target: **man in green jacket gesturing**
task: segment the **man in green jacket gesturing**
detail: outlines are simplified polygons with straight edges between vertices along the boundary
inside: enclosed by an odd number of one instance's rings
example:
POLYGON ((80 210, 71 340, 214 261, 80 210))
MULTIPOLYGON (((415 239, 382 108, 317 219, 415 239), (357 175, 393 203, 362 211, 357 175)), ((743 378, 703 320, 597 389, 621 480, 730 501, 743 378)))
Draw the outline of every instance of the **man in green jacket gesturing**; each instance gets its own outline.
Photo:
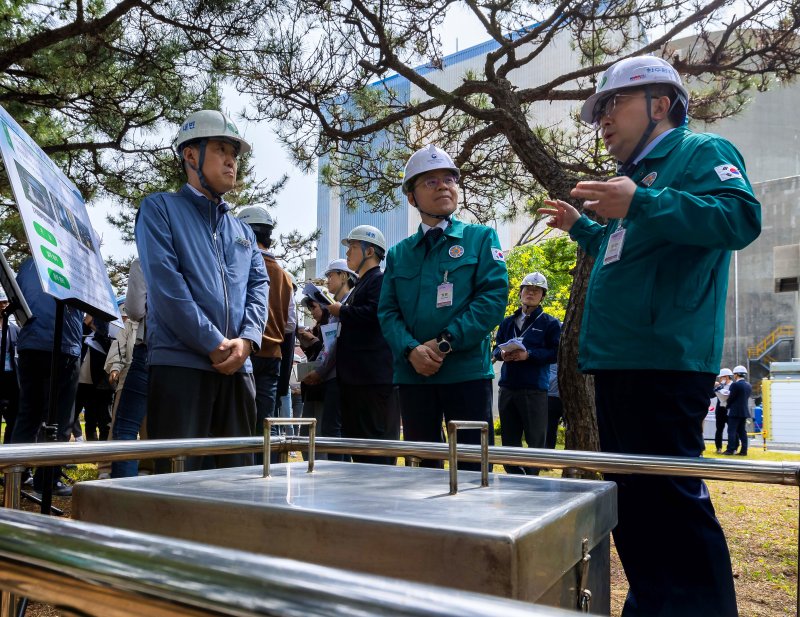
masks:
MULTIPOLYGON (((601 447, 606 452, 700 457, 704 449, 702 426, 721 360, 730 251, 744 248, 760 234, 761 208, 745 175, 743 160, 734 146, 717 135, 693 133, 684 126, 689 95, 673 66, 659 58, 643 56, 623 59, 606 70, 595 93, 584 103, 581 118, 596 125, 609 153, 619 161, 619 175, 606 182, 579 182, 570 195, 584 201, 584 209, 608 220, 607 226, 596 223, 562 200, 549 200, 543 212, 553 217, 548 224, 568 232, 595 261, 589 281, 579 343, 579 368, 595 376, 596 407, 601 447)), ((737 610, 729 552, 704 483, 699 479, 627 475, 606 475, 618 483, 619 503, 615 542, 630 585, 622 616, 736 616, 737 610)))
MULTIPOLYGON (((399 388, 404 437, 408 441, 443 442, 442 420, 492 421, 492 380, 494 376, 490 357, 490 334, 503 318, 508 296, 507 268, 496 232, 488 227, 463 223, 451 217, 457 208, 459 171, 448 154, 432 144, 415 152, 407 162, 403 186, 410 204, 420 210, 421 224, 416 234, 389 249, 379 308, 379 317, 384 335, 392 350, 394 361, 394 382, 399 388)), ((479 443, 478 431, 459 432, 459 443, 479 443)), ((423 461, 424 466, 437 466, 436 461, 423 461)), ((464 464, 462 468, 475 469, 475 464, 464 464)))

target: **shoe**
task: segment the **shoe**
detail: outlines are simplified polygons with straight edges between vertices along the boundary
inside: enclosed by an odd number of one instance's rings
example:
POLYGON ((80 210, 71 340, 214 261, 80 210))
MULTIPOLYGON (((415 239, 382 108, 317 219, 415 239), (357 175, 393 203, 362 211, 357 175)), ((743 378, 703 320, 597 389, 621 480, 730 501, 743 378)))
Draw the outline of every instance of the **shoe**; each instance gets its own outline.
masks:
POLYGON ((85 440, 84 436, 82 435, 75 438, 75 442, 84 442, 85 440))
POLYGON ((723 454, 723 452, 722 448, 717 448, 716 451, 717 454, 723 454))
POLYGON ((736 453, 736 455, 741 456, 747 456, 747 452, 743 452, 739 451, 741 452, 736 453))
POLYGON ((57 482, 53 489, 52 493, 54 496, 65 497, 72 497, 73 487, 62 483, 63 482, 57 482))
POLYGON ((24 480, 22 484, 27 487, 32 487, 33 485, 33 476, 29 473, 26 478, 24 480))
POLYGON ((101 480, 106 480, 111 478, 111 474, 107 472, 102 472, 98 474, 98 479, 101 480))
POLYGON ((723 455, 730 456, 735 454, 734 452, 730 452, 726 450, 727 451, 722 452, 723 455))

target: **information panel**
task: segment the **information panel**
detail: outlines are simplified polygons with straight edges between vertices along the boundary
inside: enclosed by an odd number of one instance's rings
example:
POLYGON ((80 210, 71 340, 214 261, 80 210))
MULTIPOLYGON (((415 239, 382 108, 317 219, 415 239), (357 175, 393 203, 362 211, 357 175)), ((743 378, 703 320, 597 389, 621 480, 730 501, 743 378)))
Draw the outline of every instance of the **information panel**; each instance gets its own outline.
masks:
POLYGON ((43 290, 56 298, 77 306, 93 315, 110 319, 120 318, 115 297, 100 250, 99 243, 90 223, 83 198, 77 188, 4 109, 0 105, 0 150, 37 269, 43 290))

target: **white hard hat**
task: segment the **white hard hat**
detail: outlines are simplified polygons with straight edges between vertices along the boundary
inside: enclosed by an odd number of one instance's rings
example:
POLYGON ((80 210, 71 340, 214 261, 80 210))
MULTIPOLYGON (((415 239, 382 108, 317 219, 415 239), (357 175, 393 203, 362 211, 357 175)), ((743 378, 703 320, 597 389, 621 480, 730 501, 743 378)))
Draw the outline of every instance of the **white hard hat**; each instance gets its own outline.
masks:
POLYGON ((275 221, 266 208, 262 206, 250 206, 242 209, 236 215, 238 219, 249 225, 256 225, 254 224, 267 225, 273 227, 275 226, 275 221))
POLYGON ((336 271, 344 272, 352 275, 357 277, 358 275, 348 267, 346 259, 334 259, 329 263, 325 273, 326 277, 330 273, 336 271))
POLYGON ((601 77, 595 93, 586 100, 582 107, 580 117, 585 123, 593 123, 595 119, 595 109, 599 101, 620 90, 631 88, 641 88, 648 85, 657 84, 667 84, 672 86, 677 90, 685 110, 688 106, 689 94, 684 86, 678 73, 668 62, 660 58, 652 56, 638 56, 619 61, 607 69, 601 77))
POLYGON ((746 375, 748 372, 746 368, 742 365, 738 365, 734 367, 733 372, 735 374, 746 375))
POLYGON ((202 110, 189 115, 181 126, 173 142, 173 147, 181 157, 183 148, 187 143, 205 139, 216 139, 233 142, 238 145, 238 154, 243 155, 251 150, 250 144, 241 137, 237 128, 233 121, 220 111, 212 110, 202 110))
POLYGON ((724 376, 731 377, 733 376, 733 372, 728 368, 722 368, 720 371, 718 376, 724 376))
POLYGON ((5 292, 4 288, 0 287, 0 302, 8 302, 8 298, 5 292))
POLYGON ((387 249, 386 241, 382 232, 375 227, 368 225, 359 225, 352 229, 346 238, 341 241, 342 246, 348 246, 350 241, 363 241, 374 245, 380 248, 385 253, 387 249))
POLYGON ((407 162, 404 171, 404 179, 402 187, 405 193, 410 192, 414 179, 421 174, 438 169, 443 169, 452 171, 458 179, 460 176, 460 170, 455 165, 451 157, 443 150, 432 144, 428 146, 420 149, 413 153, 407 162))
POLYGON ((548 288, 548 283, 546 277, 542 274, 538 272, 534 272, 525 276, 520 285, 520 288, 527 286, 534 286, 539 287, 545 290, 549 289, 548 288))

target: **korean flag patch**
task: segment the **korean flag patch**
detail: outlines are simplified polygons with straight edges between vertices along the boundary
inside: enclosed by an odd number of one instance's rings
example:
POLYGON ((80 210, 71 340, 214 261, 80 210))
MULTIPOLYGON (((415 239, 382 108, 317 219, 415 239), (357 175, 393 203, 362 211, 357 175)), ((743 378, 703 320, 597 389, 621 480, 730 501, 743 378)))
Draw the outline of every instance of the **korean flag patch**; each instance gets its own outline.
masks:
POLYGON ((491 249, 492 255, 494 260, 499 261, 501 261, 505 262, 505 257, 503 252, 501 249, 492 247, 491 249))
POLYGON ((724 164, 716 167, 714 169, 718 176, 721 181, 725 181, 734 178, 742 179, 742 175, 741 171, 736 167, 732 165, 728 164, 724 164))

